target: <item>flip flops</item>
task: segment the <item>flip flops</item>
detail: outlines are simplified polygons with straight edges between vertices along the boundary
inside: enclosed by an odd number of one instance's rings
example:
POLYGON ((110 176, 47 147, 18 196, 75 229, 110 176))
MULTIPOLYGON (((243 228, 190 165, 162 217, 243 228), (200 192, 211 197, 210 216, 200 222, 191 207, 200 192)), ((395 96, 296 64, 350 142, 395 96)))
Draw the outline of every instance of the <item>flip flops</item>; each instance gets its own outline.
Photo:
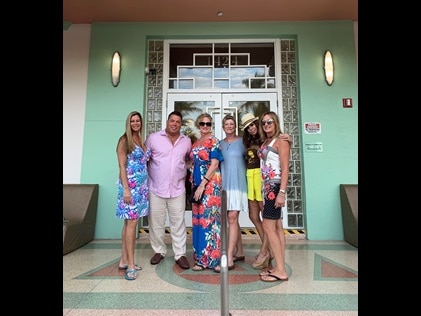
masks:
MULTIPOLYGON (((213 269, 214 272, 219 273, 221 272, 221 268, 219 265, 217 266, 213 269)), ((230 266, 228 266, 228 270, 232 270, 235 269, 235 264, 234 264, 230 266)))
POLYGON ((268 271, 263 271, 259 273, 260 278, 262 276, 266 276, 272 273, 270 270, 266 270, 268 271))
MULTIPOLYGON (((135 263, 135 268, 133 268, 137 271, 143 270, 142 269, 142 267, 140 265, 136 264, 135 263)), ((128 265, 124 265, 126 266, 118 266, 118 269, 121 270, 126 270, 128 267, 128 265)))
POLYGON ((137 277, 137 271, 134 269, 130 269, 129 271, 129 268, 126 272, 125 279, 128 280, 135 280, 137 277))
POLYGON ((265 282, 271 282, 284 281, 288 281, 288 277, 284 279, 281 278, 277 276, 270 273, 269 274, 260 276, 261 280, 265 282))
POLYGON ((234 256, 233 259, 234 262, 243 261, 245 261, 245 256, 234 256))

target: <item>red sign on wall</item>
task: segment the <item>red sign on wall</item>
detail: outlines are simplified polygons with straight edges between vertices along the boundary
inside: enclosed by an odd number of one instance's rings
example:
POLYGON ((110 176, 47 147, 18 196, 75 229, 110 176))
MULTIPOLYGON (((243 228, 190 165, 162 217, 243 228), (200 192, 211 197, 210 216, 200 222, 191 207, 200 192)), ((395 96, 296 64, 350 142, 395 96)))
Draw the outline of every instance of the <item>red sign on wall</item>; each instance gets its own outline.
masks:
POLYGON ((305 122, 304 125, 304 132, 307 134, 320 134, 321 132, 321 123, 317 122, 305 122))

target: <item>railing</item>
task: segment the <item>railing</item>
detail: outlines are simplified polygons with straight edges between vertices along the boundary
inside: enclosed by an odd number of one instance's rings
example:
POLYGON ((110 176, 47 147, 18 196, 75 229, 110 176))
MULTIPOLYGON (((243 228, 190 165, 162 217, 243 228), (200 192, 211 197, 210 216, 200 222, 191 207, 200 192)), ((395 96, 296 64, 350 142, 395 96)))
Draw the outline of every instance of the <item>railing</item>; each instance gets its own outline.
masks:
POLYGON ((228 273, 227 250, 227 202, 226 191, 222 189, 221 217, 221 257, 220 270, 221 278, 220 276, 221 310, 221 316, 230 316, 228 305, 229 307, 228 288, 229 285, 228 280, 228 273))

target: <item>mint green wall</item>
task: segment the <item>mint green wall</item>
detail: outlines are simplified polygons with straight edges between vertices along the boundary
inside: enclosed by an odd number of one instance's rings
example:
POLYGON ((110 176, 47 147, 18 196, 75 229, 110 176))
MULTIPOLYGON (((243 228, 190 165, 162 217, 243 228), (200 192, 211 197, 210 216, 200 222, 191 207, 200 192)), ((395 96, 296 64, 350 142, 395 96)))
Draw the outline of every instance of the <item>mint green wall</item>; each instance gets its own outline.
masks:
POLYGON ((301 127, 306 122, 321 122, 321 135, 304 134, 302 129, 302 142, 304 186, 305 220, 308 240, 343 239, 342 221, 339 190, 339 184, 358 183, 358 92, 357 69, 355 62, 355 52, 352 27, 343 23, 312 23, 311 33, 298 35, 300 76, 301 127), (326 49, 331 50, 334 58, 335 74, 333 85, 329 87, 323 80, 322 61, 320 57, 326 49), (323 146, 323 152, 305 152, 305 143, 321 142, 323 146), (354 108, 342 108, 342 98, 352 98, 354 108))
POLYGON ((88 82, 81 179, 81 183, 100 183, 98 211, 95 239, 109 239, 120 238, 122 221, 115 218, 116 186, 118 167, 115 149, 118 137, 123 133, 126 115, 133 110, 139 110, 144 114, 145 58, 147 48, 145 44, 148 38, 175 39, 192 38, 196 39, 211 38, 284 38, 297 37, 299 77, 299 90, 301 125, 305 122, 320 122, 322 134, 318 135, 307 135, 301 130, 302 142, 303 198, 307 238, 311 240, 344 240, 339 195, 339 185, 343 183, 358 183, 358 93, 357 70, 352 21, 328 21, 322 22, 218 23, 93 23, 91 30, 91 42, 88 75, 88 82), (330 49, 333 54, 335 69, 335 81, 329 88, 324 81, 322 63, 322 57, 325 49, 330 49), (122 68, 120 84, 115 88, 111 85, 110 72, 111 56, 116 49, 122 54, 122 68), (303 145, 309 142, 323 142, 323 152, 305 152, 303 145), (342 98, 353 98, 353 108, 342 108, 342 98))

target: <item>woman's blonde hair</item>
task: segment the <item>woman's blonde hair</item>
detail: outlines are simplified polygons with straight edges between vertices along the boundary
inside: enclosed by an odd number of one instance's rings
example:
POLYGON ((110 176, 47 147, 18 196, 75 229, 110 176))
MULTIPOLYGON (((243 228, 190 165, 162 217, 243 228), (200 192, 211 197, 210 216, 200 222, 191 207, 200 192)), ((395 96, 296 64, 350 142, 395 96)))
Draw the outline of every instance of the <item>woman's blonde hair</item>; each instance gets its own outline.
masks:
POLYGON ((146 150, 144 143, 143 136, 142 138, 143 132, 143 119, 141 114, 137 111, 133 111, 128 114, 128 115, 126 119, 125 129, 125 133, 122 135, 120 137, 117 144, 117 148, 121 141, 124 141, 125 149, 127 155, 131 153, 135 148, 135 144, 133 140, 132 130, 131 125, 131 120, 133 116, 139 116, 140 120, 141 126, 138 133, 140 141, 140 147, 144 150, 146 150))
POLYGON ((198 128, 200 128, 199 123, 204 117, 208 118, 212 124, 213 120, 212 116, 208 113, 207 114, 206 112, 201 114, 196 118, 195 122, 195 126, 198 128))
POLYGON ((275 120, 274 121, 273 124, 275 124, 275 132, 273 136, 273 138, 277 137, 282 133, 278 116, 275 112, 271 111, 270 111, 263 113, 264 114, 260 117, 262 118, 259 123, 259 131, 261 136, 262 136, 264 142, 267 138, 268 138, 266 134, 263 129, 263 125, 261 121, 263 120, 264 116, 269 115, 271 119, 275 120))

